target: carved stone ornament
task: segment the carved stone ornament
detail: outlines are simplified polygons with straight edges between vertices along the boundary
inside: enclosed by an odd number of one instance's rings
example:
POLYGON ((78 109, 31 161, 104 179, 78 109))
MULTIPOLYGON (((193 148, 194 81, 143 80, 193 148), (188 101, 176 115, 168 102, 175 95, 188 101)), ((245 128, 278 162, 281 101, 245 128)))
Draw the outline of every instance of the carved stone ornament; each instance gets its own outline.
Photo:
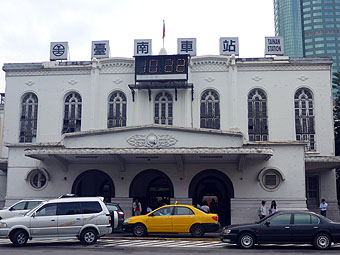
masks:
POLYGON ((256 82, 260 81, 261 79, 262 81, 262 77, 258 76, 255 76, 251 79, 254 80, 256 82))
POLYGON ((25 83, 27 86, 31 86, 35 84, 32 80, 30 80, 25 83))
POLYGON ((74 85, 78 83, 76 80, 71 79, 71 80, 67 82, 71 85, 74 85))
POLYGON ((302 81, 305 81, 309 78, 307 76, 303 75, 298 78, 298 79, 302 81))
POLYGON ((147 135, 135 135, 126 140, 131 146, 136 147, 156 148, 169 147, 170 147, 174 145, 179 141, 170 135, 160 135, 151 134, 147 135))
POLYGON ((208 76, 210 77, 208 77, 203 80, 206 80, 207 82, 211 82, 215 80, 215 78, 208 76))
POLYGON ((116 84, 119 84, 123 82, 124 81, 118 78, 112 81, 116 84))

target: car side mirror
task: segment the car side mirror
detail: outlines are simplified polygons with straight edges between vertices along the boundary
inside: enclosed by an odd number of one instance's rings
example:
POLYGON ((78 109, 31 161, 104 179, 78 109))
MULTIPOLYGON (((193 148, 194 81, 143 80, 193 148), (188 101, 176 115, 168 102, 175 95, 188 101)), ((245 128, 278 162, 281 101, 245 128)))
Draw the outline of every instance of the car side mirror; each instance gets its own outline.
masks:
POLYGON ((266 221, 265 224, 267 226, 271 225, 270 224, 270 221, 266 221))
POLYGON ((35 218, 36 216, 36 212, 34 212, 31 217, 35 218))
POLYGON ((153 214, 148 215, 152 217, 155 215, 153 214))
POLYGON ((13 211, 14 210, 13 207, 8 208, 9 211, 13 211))

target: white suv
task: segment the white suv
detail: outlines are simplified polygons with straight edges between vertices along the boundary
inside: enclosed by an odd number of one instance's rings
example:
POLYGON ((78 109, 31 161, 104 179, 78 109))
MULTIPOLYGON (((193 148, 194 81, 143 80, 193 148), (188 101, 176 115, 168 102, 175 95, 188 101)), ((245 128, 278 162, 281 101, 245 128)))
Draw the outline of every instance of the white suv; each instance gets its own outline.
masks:
POLYGON ((12 217, 17 216, 23 215, 30 210, 34 208, 43 202, 45 200, 22 200, 5 209, 0 210, 0 220, 3 219, 12 217))
POLYGON ((95 197, 76 197, 74 198, 68 198, 54 199, 43 203, 39 206, 30 211, 21 217, 14 217, 0 221, 0 237, 9 237, 12 243, 16 246, 24 246, 28 239, 43 238, 50 238, 54 239, 63 238, 78 238, 82 243, 87 245, 96 243, 98 237, 111 233, 111 218, 108 210, 101 198, 95 197))

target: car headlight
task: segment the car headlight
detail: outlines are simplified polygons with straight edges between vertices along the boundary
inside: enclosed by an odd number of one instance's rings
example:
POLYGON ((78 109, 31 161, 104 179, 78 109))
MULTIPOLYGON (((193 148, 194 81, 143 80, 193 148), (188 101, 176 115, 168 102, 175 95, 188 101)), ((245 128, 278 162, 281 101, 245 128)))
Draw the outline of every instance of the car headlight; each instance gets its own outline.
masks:
POLYGON ((231 231, 231 229, 223 229, 222 233, 225 234, 229 234, 231 231))
POLYGON ((126 219, 125 218, 124 223, 128 223, 132 220, 130 219, 126 219))
POLYGON ((2 222, 0 222, 0 228, 7 228, 8 226, 6 223, 2 222))

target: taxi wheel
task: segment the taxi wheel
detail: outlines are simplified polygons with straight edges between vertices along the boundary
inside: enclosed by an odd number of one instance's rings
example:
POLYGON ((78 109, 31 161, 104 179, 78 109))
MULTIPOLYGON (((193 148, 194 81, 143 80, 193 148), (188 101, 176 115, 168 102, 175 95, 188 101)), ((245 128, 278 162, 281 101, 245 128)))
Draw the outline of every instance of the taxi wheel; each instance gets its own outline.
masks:
POLYGON ((96 243, 97 239, 97 232, 93 229, 90 228, 88 229, 83 230, 80 236, 80 240, 83 244, 87 245, 91 245, 96 243))
POLYGON ((134 236, 138 237, 142 237, 147 235, 147 231, 145 226, 143 224, 137 223, 139 224, 135 224, 133 227, 132 232, 134 236))
POLYGON ((248 233, 245 233, 241 235, 238 240, 238 247, 245 249, 249 249, 254 247, 255 243, 255 238, 252 234, 248 233))
POLYGON ((331 244, 331 239, 328 234, 323 233, 319 233, 321 234, 316 235, 314 239, 314 245, 317 249, 321 250, 325 250, 330 248, 331 244))
POLYGON ((11 234, 10 239, 14 246, 18 247, 22 247, 23 246, 27 243, 28 239, 28 237, 27 233, 23 230, 18 230, 11 234))
POLYGON ((190 232, 193 237, 200 237, 204 236, 205 232, 205 230, 203 226, 199 224, 195 224, 191 227, 190 232))

